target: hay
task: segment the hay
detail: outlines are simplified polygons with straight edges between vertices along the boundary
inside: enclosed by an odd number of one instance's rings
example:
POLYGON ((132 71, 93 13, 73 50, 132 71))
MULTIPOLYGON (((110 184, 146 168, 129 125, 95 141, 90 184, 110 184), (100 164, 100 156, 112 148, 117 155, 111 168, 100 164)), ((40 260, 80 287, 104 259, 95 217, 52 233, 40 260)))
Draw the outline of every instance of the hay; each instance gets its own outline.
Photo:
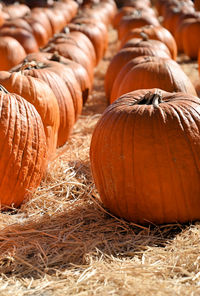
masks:
MULTIPOLYGON (((118 295, 122 296, 135 295, 200 295, 200 224, 188 225, 167 225, 159 227, 152 225, 145 227, 128 223, 113 216, 104 209, 100 201, 92 180, 89 159, 89 149, 92 132, 97 121, 107 104, 104 96, 103 83, 104 74, 110 59, 116 49, 116 34, 111 29, 110 36, 110 48, 105 57, 96 70, 93 94, 88 101, 68 143, 58 151, 58 157, 49 166, 46 177, 32 199, 23 204, 19 210, 14 209, 0 214, 0 226, 1 230, 0 239, 0 296, 14 295, 23 296, 32 295, 36 296, 63 295, 76 295, 80 296, 97 295, 118 295)), ((191 71, 197 65, 187 64, 191 71)))

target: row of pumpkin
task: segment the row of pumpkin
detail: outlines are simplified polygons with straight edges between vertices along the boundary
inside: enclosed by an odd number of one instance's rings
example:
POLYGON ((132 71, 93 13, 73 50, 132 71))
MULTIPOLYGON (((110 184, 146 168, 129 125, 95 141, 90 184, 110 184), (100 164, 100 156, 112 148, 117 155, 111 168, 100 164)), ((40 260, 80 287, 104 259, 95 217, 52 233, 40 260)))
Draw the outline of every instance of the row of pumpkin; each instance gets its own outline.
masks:
MULTIPOLYGON (((29 53, 20 63, 8 71, 0 71, 0 80, 1 90, 0 95, 1 109, 0 124, 1 142, 0 147, 1 151, 0 160, 0 199, 2 207, 17 206, 37 188, 45 172, 47 164, 55 155, 56 149, 66 143, 75 123, 82 111, 82 106, 86 101, 92 89, 94 68, 102 58, 108 45, 108 26, 112 19, 116 8, 114 0, 105 0, 98 4, 84 7, 80 9, 67 28, 62 26, 63 31, 54 35, 40 52, 29 53)), ((22 19, 16 19, 17 24, 22 24, 22 19)), ((42 14, 41 9, 37 8, 42 14)), ((39 17, 42 21, 44 18, 39 17)))
POLYGON ((155 3, 159 14, 163 20, 163 26, 169 30, 175 38, 179 53, 184 52, 191 59, 197 59, 200 42, 198 36, 200 32, 200 0, 194 2, 190 0, 183 0, 179 1, 175 0, 169 0, 167 1, 159 0, 155 3))
MULTIPOLYGON (((114 22, 119 34, 119 52, 113 57, 107 71, 105 79, 105 89, 110 105, 103 113, 94 130, 91 143, 90 152, 91 168, 95 184, 104 205, 111 213, 135 223, 144 224, 183 223, 200 219, 200 99, 196 96, 196 92, 190 80, 175 61, 177 53, 176 43, 171 33, 165 28, 157 24, 156 16, 149 0, 142 1, 128 0, 128 7, 122 7, 116 15, 114 22)), ((160 1, 167 7, 169 1, 160 1)))
POLYGON ((137 1, 133 1, 133 6, 125 6, 117 13, 115 25, 118 31, 119 43, 119 51, 112 59, 107 71, 105 78, 105 89, 107 97, 110 103, 123 94, 136 89, 157 87, 167 91, 182 91, 196 96, 196 92, 194 87, 190 80, 176 61, 177 51, 176 43, 173 36, 167 29, 160 25, 154 11, 150 6, 150 1, 146 1, 146 6, 143 2, 143 7, 141 7, 141 2, 139 2, 140 8, 136 6, 137 1), (133 59, 137 57, 134 61, 133 59))

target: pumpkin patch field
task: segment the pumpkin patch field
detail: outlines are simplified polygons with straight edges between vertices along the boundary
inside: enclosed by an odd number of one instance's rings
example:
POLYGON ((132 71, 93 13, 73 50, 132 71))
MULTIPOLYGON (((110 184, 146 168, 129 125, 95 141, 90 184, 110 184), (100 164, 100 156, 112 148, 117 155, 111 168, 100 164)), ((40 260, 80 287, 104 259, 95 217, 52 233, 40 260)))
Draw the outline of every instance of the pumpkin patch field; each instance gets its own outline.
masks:
POLYGON ((0 67, 0 198, 1 202, 0 223, 0 296, 16 295, 21 296, 92 296, 167 295, 200 296, 200 82, 199 74, 200 51, 197 39, 200 34, 199 19, 200 1, 179 0, 167 0, 144 1, 85 0, 35 1, 15 3, 0 3, 0 53, 2 60, 0 67))

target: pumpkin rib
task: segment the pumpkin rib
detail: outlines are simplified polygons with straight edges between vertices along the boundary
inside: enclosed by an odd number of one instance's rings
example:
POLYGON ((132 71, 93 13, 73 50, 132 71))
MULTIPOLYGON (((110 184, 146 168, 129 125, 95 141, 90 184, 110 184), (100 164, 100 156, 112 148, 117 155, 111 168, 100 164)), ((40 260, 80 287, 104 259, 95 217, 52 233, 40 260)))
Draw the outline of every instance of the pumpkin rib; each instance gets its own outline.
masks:
MULTIPOLYGON (((119 126, 121 122, 121 118, 123 118, 123 114, 118 114, 117 118, 114 122, 113 129, 110 130, 111 137, 110 135, 111 142, 115 142, 113 141, 117 138, 116 137, 115 133, 117 129, 118 130, 120 131, 120 134, 116 136, 119 137, 121 139, 123 139, 123 133, 124 129, 118 129, 119 126)), ((110 148, 110 154, 109 161, 110 171, 112 175, 112 167, 111 163, 115 160, 115 155, 110 148)), ((115 198, 115 205, 116 211, 121 215, 120 204, 119 200, 115 198)), ((116 196, 118 192, 119 195, 121 190, 123 193, 124 188, 122 187, 119 188, 117 185, 115 188, 115 196, 116 196)), ((120 177, 124 180, 123 174, 118 173, 118 178, 120 177)), ((120 154, 120 150, 122 150, 122 147, 121 149, 119 144, 115 149, 119 149, 119 156, 120 154)), ((117 171, 118 167, 119 166, 115 167, 115 171, 117 171)), ((120 161, 120 159, 119 158, 118 161, 118 165, 120 161)), ((124 183, 122 180, 121 184, 125 184, 124 183)), ((116 182, 113 183, 116 184, 116 182)), ((120 169, 121 171, 121 166, 120 169)), ((113 119, 114 121, 114 118, 113 119)), ((122 154, 122 151, 121 152, 122 154)))
MULTIPOLYGON (((36 126, 35 124, 35 130, 37 130, 37 133, 35 133, 35 139, 36 139, 35 143, 39 143, 39 137, 40 131, 38 123, 36 126)), ((31 177, 28 184, 30 187, 30 184, 31 180, 35 180, 33 179, 33 175, 37 174, 36 173, 35 170, 33 170, 31 176, 31 177)), ((35 163, 37 163, 38 159, 38 154, 36 154, 35 157, 35 163)), ((37 119, 35 115, 33 112, 33 116, 35 117, 37 124, 38 122, 38 117, 37 119)))
MULTIPOLYGON (((192 144, 188 137, 187 133, 185 134, 187 139, 187 140, 190 145, 191 149, 193 152, 194 157, 196 166, 197 167, 197 171, 200 171, 200 164, 198 167, 197 159, 199 158, 194 151, 196 151, 193 148, 193 142, 192 144)), ((198 126, 194 118, 193 117, 192 113, 189 113, 188 109, 183 107, 184 106, 179 106, 179 108, 185 112, 186 112, 187 110, 188 116, 189 114, 192 119, 196 127, 198 127, 198 126)), ((180 117, 182 124, 183 128, 184 121, 182 117, 180 117)), ((193 110, 199 115, 200 115, 197 111, 197 109, 196 111, 193 107, 193 110)), ((188 127, 191 127, 191 121, 190 123, 188 119, 189 124, 188 127)), ((199 128, 200 130, 200 125, 199 128)), ((185 131, 185 128, 184 129, 185 131)), ((198 128, 197 129, 198 131, 198 128)))
MULTIPOLYGON (((157 111, 157 115, 152 122, 152 126, 153 142, 153 147, 152 147, 154 152, 153 154, 154 160, 155 158, 155 163, 160 164, 158 163, 162 163, 162 158, 160 162, 160 147, 161 146, 157 145, 156 140, 157 135, 155 134, 158 134, 160 138, 160 134, 158 130, 160 124, 160 120, 158 121, 156 121, 156 117, 158 117, 158 113, 157 111)), ((156 174, 156 178, 157 180, 156 184, 158 183, 160 184, 159 189, 159 193, 162 197, 163 195, 162 193, 164 192, 163 183, 159 180, 160 172, 159 173, 159 174, 156 174)), ((160 215, 165 217, 165 204, 163 199, 161 199, 161 203, 159 208, 158 210, 160 213, 160 215)), ((160 109, 159 107, 156 109, 160 109)), ((151 206, 148 202, 147 204, 148 204, 151 206)), ((151 111, 154 112, 154 110, 151 111)), ((154 108, 153 105, 152 107, 154 108)), ((158 170, 160 171, 160 169, 158 170)))
MULTIPOLYGON (((4 173, 2 178, 0 180, 0 188, 2 187, 5 181, 5 179, 7 175, 7 171, 9 171, 9 164, 11 161, 12 160, 11 157, 9 159, 9 153, 6 153, 7 147, 6 148, 7 141, 4 141, 4 143, 1 150, 0 155, 7 155, 7 157, 5 160, 6 165, 3 169, 4 173)), ((14 125, 19 122, 16 120, 16 117, 18 117, 19 107, 18 100, 15 107, 15 108, 18 112, 17 111, 15 115, 14 122, 11 117, 12 115, 12 113, 11 111, 9 112, 8 117, 9 115, 9 120, 7 123, 7 129, 5 130, 6 138, 11 138, 9 133, 9 130, 13 132, 12 125, 13 122, 13 126, 14 125), (11 113, 11 116, 10 115, 11 113)), ((10 110, 12 109, 12 104, 14 104, 13 100, 11 100, 5 103, 9 104, 7 106, 7 111, 8 109, 10 110)), ((9 198, 7 201, 10 205, 13 201, 13 196, 10 196, 10 200, 9 198)), ((1 111, 4 110, 4 100, 2 100, 1 111)), ((14 137, 11 137, 13 138, 12 145, 12 150, 14 146, 14 137)), ((18 178, 16 178, 16 183, 18 182, 18 178)), ((17 145, 18 150, 19 152, 19 145, 17 145)), ((0 115, 2 119, 2 112, 0 115)), ((20 134, 22 130, 20 127, 20 134)), ((21 166, 21 165, 20 166, 18 172, 18 174, 21 166)), ((27 143, 23 141, 23 145, 25 143, 27 143)), ((15 134, 16 130, 16 128, 14 131, 15 134)), ((2 93, 1 96, 3 96, 2 93)), ((21 123, 20 120, 19 123, 21 123)), ((20 136, 20 138, 19 141, 21 138, 20 136)), ((2 202, 1 205, 2 207, 2 202)))
MULTIPOLYGON (((186 128, 185 130, 184 124, 183 126, 184 122, 184 121, 182 117, 183 116, 180 116, 178 111, 180 110, 177 110, 176 106, 173 106, 174 111, 178 114, 177 115, 179 118, 180 125, 181 125, 183 130, 184 130, 185 139, 188 144, 190 147, 192 152, 194 152, 192 148, 191 142, 189 140, 186 132, 187 130, 186 128)), ((183 181, 181 177, 182 183, 182 184, 181 188, 184 189, 184 178, 183 181)), ((191 211, 192 213, 191 208, 189 211, 189 207, 187 207, 188 211, 188 212, 190 215, 191 217, 191 211)), ((185 194, 183 194, 183 196, 186 203, 186 201, 185 194)), ((185 111, 189 112, 188 111, 187 109, 184 109, 184 113, 185 111)), ((196 159, 195 161, 195 167, 196 165, 196 159)), ((181 106, 178 107, 181 109, 181 106)), ((199 171, 198 169, 197 167, 197 171, 199 171)))
MULTIPOLYGON (((167 132, 165 132, 166 137, 163 135, 161 118, 165 119, 163 121, 163 123, 167 124, 166 123, 167 116, 164 112, 162 108, 158 108, 158 110, 160 114, 160 116, 157 115, 157 116, 159 120, 158 128, 160 129, 159 137, 163 137, 160 139, 162 139, 164 147, 166 148, 166 154, 168 151, 169 158, 172 153, 172 151, 170 148, 169 142, 169 138, 167 132)), ((172 172, 174 168, 171 165, 171 161, 169 164, 171 167, 169 171, 170 178, 171 180, 171 184, 173 184, 173 190, 175 193, 175 188, 176 188, 173 177, 171 172, 172 172)), ((170 200, 170 202, 176 203, 175 207, 172 209, 174 209, 176 213, 175 214, 176 217, 180 216, 179 213, 180 211, 178 210, 179 206, 178 208, 179 202, 178 204, 176 197, 174 200, 170 200)), ((168 199, 170 195, 168 193, 168 198, 164 200, 162 198, 163 203, 162 203, 164 208, 167 208, 168 202, 169 204, 169 199, 168 199)), ((163 194, 161 195, 166 197, 166 195, 163 194)), ((163 193, 165 190, 167 189, 163 189, 163 193)), ((161 161, 162 163, 162 158, 161 161)), ((164 215, 163 217, 165 217, 164 215)))
MULTIPOLYGON (((122 149, 121 154, 124 155, 123 151, 127 149, 124 148, 126 148, 125 146, 126 140, 126 133, 125 133, 127 128, 129 128, 129 126, 127 126, 127 123, 129 119, 129 114, 126 114, 125 118, 124 119, 124 126, 122 130, 122 135, 121 137, 123 145, 122 146, 121 151, 122 149)), ((127 212, 128 210, 128 203, 126 198, 124 201, 124 208, 125 208, 127 212)), ((124 185, 126 181, 126 174, 122 174, 123 182, 124 185)), ((125 171, 124 165, 122 161, 122 170, 125 171)), ((118 207, 120 211, 120 206, 118 202, 118 207)))
MULTIPOLYGON (((107 124, 106 122, 106 118, 105 116, 105 120, 101 122, 100 123, 100 127, 99 131, 97 135, 98 139, 96 149, 94 150, 98 150, 99 148, 98 141, 103 142, 105 138, 105 133, 110 132, 111 135, 113 131, 112 122, 110 123, 110 127, 109 129, 105 129, 103 128, 105 123, 107 124)), ((106 207, 107 200, 105 191, 106 189, 107 191, 105 178, 101 171, 100 169, 98 174, 100 177, 100 181, 103 185, 103 193, 105 197, 105 205, 106 207)), ((100 152, 100 157, 97 159, 96 157, 97 167, 100 168, 101 164, 101 160, 103 156, 103 151, 100 152)), ((110 180, 114 185, 112 174, 112 168, 111 170, 110 176, 110 180)), ((109 161, 108 159, 107 165, 109 168, 109 161)), ((115 189, 113 187, 112 189, 115 191, 115 189)), ((116 194, 114 191, 114 197, 116 194)), ((110 151, 111 153, 111 150, 110 151)), ((112 158, 112 155, 111 156, 112 158)), ((111 202, 112 204, 112 201, 111 202)))
MULTIPOLYGON (((184 200, 185 204, 187 204, 187 207, 185 207, 185 212, 187 209, 187 216, 190 216, 191 218, 191 214, 192 212, 187 201, 185 192, 184 187, 184 179, 181 175, 180 173, 181 173, 179 169, 178 174, 179 172, 179 177, 181 185, 180 187, 182 191, 182 197, 184 200)), ((191 149, 192 148, 191 143, 188 138, 187 135, 184 123, 184 121, 181 114, 181 117, 179 113, 181 111, 177 110, 176 106, 173 106, 173 111, 176 112, 178 121, 184 132, 185 140, 189 145, 191 149)), ((195 162, 195 167, 196 165, 196 160, 195 162)), ((193 152, 193 149, 190 150, 193 152)), ((181 106, 178 107, 181 108, 181 106)), ((178 201, 181 202, 181 201, 182 200, 178 201)), ((175 167, 176 169, 176 166, 175 167)))

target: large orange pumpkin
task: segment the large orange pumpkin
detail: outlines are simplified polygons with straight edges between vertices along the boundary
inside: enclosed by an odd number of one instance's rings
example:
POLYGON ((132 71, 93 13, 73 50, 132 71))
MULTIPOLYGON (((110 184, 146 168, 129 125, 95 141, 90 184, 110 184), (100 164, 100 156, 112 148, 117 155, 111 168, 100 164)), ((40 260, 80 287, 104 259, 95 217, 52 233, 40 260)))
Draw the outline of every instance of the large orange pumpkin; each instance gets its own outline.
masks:
POLYGON ((135 223, 157 223, 186 222, 200 219, 200 101, 197 97, 182 93, 168 93, 161 90, 151 89, 147 90, 139 90, 126 94, 117 100, 106 109, 96 126, 92 138, 90 151, 91 167, 95 184, 104 206, 117 216, 124 218, 135 223))
POLYGON ((10 207, 13 205, 16 207, 20 205, 26 198, 30 197, 32 192, 38 187, 45 171, 46 167, 46 139, 42 122, 40 117, 34 106, 18 95, 9 93, 1 86, 0 89, 0 151, 0 203, 2 208, 7 206, 10 207))

